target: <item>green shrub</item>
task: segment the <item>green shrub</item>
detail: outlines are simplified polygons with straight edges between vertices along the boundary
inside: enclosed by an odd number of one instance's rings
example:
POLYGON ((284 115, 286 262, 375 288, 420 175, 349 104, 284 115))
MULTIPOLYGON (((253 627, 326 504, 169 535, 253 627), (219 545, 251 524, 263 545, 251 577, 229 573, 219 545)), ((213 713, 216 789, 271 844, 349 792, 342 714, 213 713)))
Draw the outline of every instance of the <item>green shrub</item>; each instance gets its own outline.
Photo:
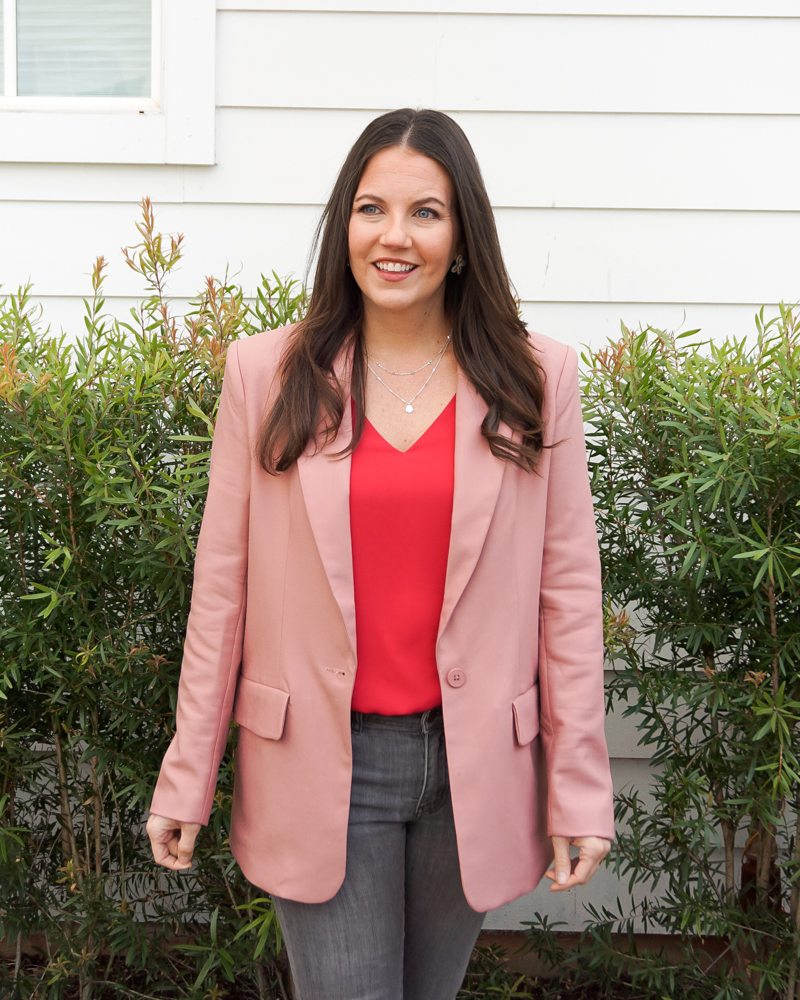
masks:
POLYGON ((35 937, 44 942, 44 964, 11 969, 19 996, 61 997, 77 978, 82 1000, 109 983, 150 995, 203 995, 210 981, 250 974, 266 997, 267 979, 254 954, 267 964, 275 980, 281 972, 279 932, 269 905, 255 899, 228 849, 233 726, 211 823, 200 838, 196 869, 186 877, 167 872, 152 863, 142 821, 163 754, 170 739, 195 548, 207 483, 209 450, 227 346, 232 339, 296 320, 306 299, 296 282, 263 279, 254 304, 245 304, 240 287, 209 279, 184 322, 175 318, 165 292, 166 279, 181 257, 181 242, 156 233, 151 205, 144 201, 139 244, 126 253, 129 265, 146 279, 150 295, 125 321, 104 315, 102 258, 94 265, 92 298, 85 301, 85 333, 71 342, 42 328, 27 288, 0 303, 0 641, 3 650, 0 683, 0 937, 16 943, 35 937))
POLYGON ((631 912, 592 912, 580 959, 586 976, 628 976, 645 996, 734 997, 750 994, 794 998, 797 987, 800 914, 800 442, 800 320, 785 307, 769 322, 757 316, 757 338, 700 344, 656 330, 624 331, 621 340, 585 357, 584 388, 589 450, 608 601, 607 646, 616 671, 606 691, 636 717, 641 741, 653 750, 651 788, 624 790, 617 798, 618 833, 613 862, 619 874, 655 892, 637 911, 648 931, 676 935, 683 944, 683 961, 636 953, 631 912), (712 957, 704 938, 721 939, 724 952, 712 957), (626 954, 612 930, 630 936, 626 954), (744 865, 736 847, 745 847, 744 865))

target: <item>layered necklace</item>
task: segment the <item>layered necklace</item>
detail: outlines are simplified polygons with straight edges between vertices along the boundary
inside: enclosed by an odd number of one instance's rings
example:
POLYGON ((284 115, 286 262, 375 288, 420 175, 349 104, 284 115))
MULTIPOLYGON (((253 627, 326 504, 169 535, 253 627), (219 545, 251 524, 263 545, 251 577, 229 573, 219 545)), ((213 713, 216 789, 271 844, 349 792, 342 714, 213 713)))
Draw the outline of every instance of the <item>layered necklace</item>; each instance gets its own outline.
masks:
POLYGON ((416 369, 407 372, 399 371, 394 371, 383 365, 365 351, 368 368, 380 384, 384 386, 389 392, 405 404, 405 412, 410 414, 414 412, 413 404, 431 380, 442 359, 451 339, 451 334, 448 334, 444 344, 434 357, 416 369), (417 393, 409 399, 405 399, 392 389, 378 374, 369 362, 373 361, 378 368, 391 375, 400 376, 414 375, 433 364, 432 370, 417 393))

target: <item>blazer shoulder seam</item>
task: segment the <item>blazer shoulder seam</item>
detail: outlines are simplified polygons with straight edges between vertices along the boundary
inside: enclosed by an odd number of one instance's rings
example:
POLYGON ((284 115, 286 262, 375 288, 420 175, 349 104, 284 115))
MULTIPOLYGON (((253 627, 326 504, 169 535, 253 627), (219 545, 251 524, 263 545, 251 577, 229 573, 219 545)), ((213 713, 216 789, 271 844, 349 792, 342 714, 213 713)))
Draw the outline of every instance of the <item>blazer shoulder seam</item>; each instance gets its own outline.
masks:
POLYGON ((577 352, 571 346, 562 344, 563 352, 563 357, 558 377, 556 388, 556 396, 560 390, 563 379, 569 363, 570 363, 574 357, 577 369, 577 352))

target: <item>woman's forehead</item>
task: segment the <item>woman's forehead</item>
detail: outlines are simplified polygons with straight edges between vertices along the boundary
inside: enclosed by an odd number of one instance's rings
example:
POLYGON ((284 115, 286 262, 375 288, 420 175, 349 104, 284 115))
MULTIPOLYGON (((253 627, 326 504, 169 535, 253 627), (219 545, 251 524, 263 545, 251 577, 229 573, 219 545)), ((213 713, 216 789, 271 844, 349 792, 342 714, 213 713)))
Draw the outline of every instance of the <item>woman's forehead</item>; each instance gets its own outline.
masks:
MULTIPOLYGON (((369 189, 383 187, 396 193, 425 189, 427 194, 447 203, 452 199, 453 186, 449 174, 438 162, 429 157, 410 149, 399 147, 390 147, 376 153, 367 163, 358 186, 356 197, 362 196, 369 189)), ((377 190, 370 193, 378 194, 377 190)))

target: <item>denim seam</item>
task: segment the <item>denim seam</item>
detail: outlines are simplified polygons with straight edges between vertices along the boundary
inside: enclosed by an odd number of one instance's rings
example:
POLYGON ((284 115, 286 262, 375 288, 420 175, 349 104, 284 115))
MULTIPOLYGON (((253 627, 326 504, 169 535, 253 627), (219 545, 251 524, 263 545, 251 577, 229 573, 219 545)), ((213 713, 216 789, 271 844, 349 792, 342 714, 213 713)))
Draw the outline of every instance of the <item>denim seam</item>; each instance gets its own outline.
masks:
POLYGON ((448 785, 442 792, 438 802, 431 803, 422 807, 414 817, 414 821, 420 819, 424 816, 430 816, 435 814, 445 807, 450 797, 450 790, 448 785))
POLYGON ((422 802, 427 788, 428 776, 429 748, 429 734, 426 725, 427 720, 423 717, 423 722, 422 726, 424 745, 424 754, 423 777, 422 788, 415 809, 414 818, 418 818, 421 814, 422 802))

